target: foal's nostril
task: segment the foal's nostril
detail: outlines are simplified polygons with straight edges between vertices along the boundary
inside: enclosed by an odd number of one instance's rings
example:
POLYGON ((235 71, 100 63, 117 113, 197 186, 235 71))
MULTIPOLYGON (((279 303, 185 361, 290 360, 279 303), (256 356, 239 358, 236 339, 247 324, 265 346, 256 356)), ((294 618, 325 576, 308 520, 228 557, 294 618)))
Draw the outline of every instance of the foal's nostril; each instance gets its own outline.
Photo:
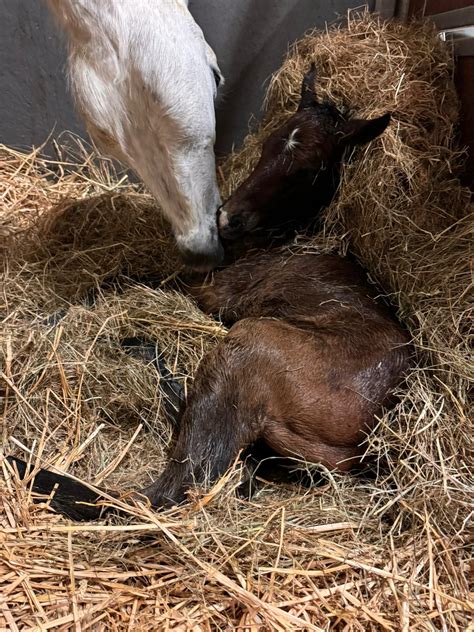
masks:
POLYGON ((241 217, 234 215, 229 218, 229 227, 233 229, 241 229, 243 226, 243 222, 241 218, 241 217))
POLYGON ((218 221, 219 233, 221 237, 227 240, 235 239, 245 232, 246 228, 245 218, 240 214, 234 213, 230 214, 223 208, 219 214, 218 212, 218 221))

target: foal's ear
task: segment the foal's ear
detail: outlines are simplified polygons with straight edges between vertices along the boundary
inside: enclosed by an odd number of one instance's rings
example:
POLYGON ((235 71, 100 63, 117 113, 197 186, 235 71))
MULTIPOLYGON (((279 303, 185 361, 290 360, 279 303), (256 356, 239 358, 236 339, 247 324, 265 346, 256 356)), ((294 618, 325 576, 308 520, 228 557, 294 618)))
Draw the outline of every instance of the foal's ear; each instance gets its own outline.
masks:
POLYGON ((377 118, 367 120, 363 119, 354 119, 347 121, 344 127, 344 135, 341 140, 341 143, 345 145, 360 145, 365 144, 376 138, 385 130, 389 123, 391 118, 391 113, 387 113, 377 118))
POLYGON ((305 109, 311 108, 318 105, 315 89, 315 83, 317 75, 316 64, 313 62, 308 72, 304 76, 301 88, 301 96, 298 111, 305 109))

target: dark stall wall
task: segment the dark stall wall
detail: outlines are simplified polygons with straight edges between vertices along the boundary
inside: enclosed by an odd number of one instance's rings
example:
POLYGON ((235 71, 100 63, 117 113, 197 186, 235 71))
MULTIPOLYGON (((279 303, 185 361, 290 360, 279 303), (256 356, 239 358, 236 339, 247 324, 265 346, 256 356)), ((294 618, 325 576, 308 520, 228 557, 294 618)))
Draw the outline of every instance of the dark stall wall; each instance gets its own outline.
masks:
MULTIPOLYGON (((238 145, 246 133, 249 117, 253 114, 258 117, 264 92, 264 83, 268 76, 279 67, 289 44, 313 26, 323 27, 326 21, 331 22, 339 15, 346 15, 348 8, 364 5, 363 0, 190 0, 190 8, 208 40, 215 50, 226 79, 224 95, 218 104, 217 123, 218 142, 217 149, 219 153, 227 152, 234 143, 238 145)), ((83 126, 75 113, 67 91, 65 78, 66 50, 64 39, 47 11, 46 0, 0 0, 0 142, 16 147, 25 148, 41 145, 52 131, 55 138, 64 130, 71 130, 85 137, 83 126)))
MULTIPOLYGON (((463 56, 457 58, 454 77, 461 104, 460 121, 460 130, 461 142, 468 147, 469 154, 462 181, 474 191, 474 56, 463 56)), ((409 0, 406 14, 410 17, 431 16, 474 6, 473 0, 409 0)))

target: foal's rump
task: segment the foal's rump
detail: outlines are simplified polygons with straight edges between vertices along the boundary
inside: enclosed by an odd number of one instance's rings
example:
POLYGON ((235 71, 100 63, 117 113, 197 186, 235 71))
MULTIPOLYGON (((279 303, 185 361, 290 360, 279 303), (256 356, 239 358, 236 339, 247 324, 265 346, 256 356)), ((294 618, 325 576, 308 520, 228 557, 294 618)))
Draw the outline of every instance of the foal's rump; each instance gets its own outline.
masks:
POLYGON ((223 342, 218 374, 227 384, 218 385, 223 394, 232 389, 236 408, 234 417, 238 423, 253 423, 258 430, 258 438, 264 441, 279 455, 296 457, 314 463, 320 463, 331 469, 348 470, 356 464, 356 457, 362 454, 360 444, 374 424, 374 416, 379 412, 396 380, 405 357, 405 349, 394 341, 392 346, 373 349, 362 354, 357 346, 351 349, 351 339, 364 328, 361 321, 351 330, 344 330, 337 335, 323 330, 308 332, 292 324, 272 318, 246 318, 235 324, 223 342), (245 362, 235 363, 234 358, 245 358, 245 362), (254 421, 241 419, 245 414, 254 421), (232 353, 226 353, 226 348, 232 349, 232 353))

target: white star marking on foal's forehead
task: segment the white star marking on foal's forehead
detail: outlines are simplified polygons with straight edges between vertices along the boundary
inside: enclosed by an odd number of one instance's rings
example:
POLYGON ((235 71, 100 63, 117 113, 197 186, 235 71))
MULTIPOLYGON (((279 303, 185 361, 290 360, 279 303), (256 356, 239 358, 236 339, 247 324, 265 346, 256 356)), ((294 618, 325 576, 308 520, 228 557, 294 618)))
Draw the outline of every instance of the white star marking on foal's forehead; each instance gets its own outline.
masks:
POLYGON ((285 151, 290 151, 294 150, 299 143, 300 142, 296 140, 296 135, 298 134, 299 130, 299 128, 294 128, 291 132, 285 142, 285 148, 284 146, 285 151))

